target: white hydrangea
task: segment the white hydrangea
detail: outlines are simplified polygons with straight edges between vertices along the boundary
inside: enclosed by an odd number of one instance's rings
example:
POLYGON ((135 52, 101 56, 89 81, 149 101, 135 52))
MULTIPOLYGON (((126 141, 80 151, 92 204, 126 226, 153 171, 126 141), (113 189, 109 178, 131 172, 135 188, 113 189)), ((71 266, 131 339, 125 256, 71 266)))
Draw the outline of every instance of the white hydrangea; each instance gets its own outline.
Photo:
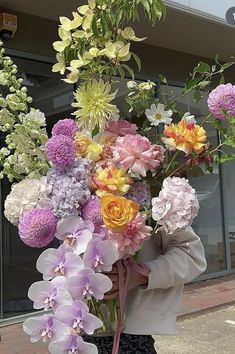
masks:
POLYGON ((39 204, 43 203, 47 198, 47 193, 49 193, 48 186, 46 182, 46 177, 43 177, 39 179, 29 178, 25 179, 18 183, 12 186, 12 189, 10 193, 7 197, 5 201, 5 209, 4 214, 7 219, 14 225, 18 225, 21 217, 25 212, 33 209, 39 204))
POLYGON ((199 208, 199 203, 196 194, 195 190, 191 187, 188 180, 184 178, 174 177, 168 177, 163 181, 163 185, 158 197, 152 199, 152 218, 157 221, 158 225, 161 225, 167 234, 171 234, 181 229, 184 229, 192 224, 193 219, 197 216, 199 208))

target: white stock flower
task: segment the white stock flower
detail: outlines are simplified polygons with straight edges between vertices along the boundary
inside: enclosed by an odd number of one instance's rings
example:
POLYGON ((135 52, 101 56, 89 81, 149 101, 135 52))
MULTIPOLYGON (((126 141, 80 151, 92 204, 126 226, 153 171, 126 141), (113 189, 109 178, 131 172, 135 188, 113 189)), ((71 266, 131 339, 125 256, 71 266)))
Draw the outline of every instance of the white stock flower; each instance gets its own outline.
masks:
POLYGON ((146 109, 145 113, 147 117, 151 124, 152 125, 157 126, 161 123, 170 124, 172 120, 170 117, 172 116, 172 110, 169 110, 165 111, 164 106, 163 104, 158 103, 158 105, 152 104, 150 107, 150 109, 146 109))
POLYGON ((27 178, 16 184, 14 184, 10 193, 7 197, 5 201, 5 209, 4 213, 6 218, 14 225, 18 225, 21 217, 25 212, 31 210, 36 207, 41 200, 47 199, 48 187, 46 183, 46 177, 43 177, 40 179, 27 178))

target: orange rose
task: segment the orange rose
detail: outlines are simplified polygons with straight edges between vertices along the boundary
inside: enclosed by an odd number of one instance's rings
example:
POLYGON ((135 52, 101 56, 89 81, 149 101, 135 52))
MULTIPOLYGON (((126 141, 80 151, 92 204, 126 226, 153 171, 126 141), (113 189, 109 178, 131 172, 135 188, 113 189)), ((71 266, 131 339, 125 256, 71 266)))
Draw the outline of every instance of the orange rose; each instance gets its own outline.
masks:
POLYGON ((114 232, 122 232, 125 228, 128 222, 132 221, 136 216, 139 210, 139 205, 136 203, 123 197, 116 196, 112 194, 107 194, 101 197, 101 211, 104 222, 108 229, 114 232))

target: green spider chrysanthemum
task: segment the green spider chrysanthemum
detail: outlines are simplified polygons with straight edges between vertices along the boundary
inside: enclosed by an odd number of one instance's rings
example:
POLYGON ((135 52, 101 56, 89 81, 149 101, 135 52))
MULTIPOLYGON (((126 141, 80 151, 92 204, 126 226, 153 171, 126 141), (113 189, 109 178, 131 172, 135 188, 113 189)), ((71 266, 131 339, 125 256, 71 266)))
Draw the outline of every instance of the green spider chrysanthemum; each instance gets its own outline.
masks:
POLYGON ((87 129, 92 130, 96 127, 98 127, 99 131, 103 131, 106 125, 109 120, 118 120, 119 116, 119 111, 116 105, 110 103, 115 98, 117 91, 112 93, 110 84, 106 83, 102 80, 96 81, 98 80, 94 79, 89 82, 83 85, 75 92, 74 96, 76 101, 71 105, 79 109, 73 113, 78 119, 78 124, 81 129, 87 129))

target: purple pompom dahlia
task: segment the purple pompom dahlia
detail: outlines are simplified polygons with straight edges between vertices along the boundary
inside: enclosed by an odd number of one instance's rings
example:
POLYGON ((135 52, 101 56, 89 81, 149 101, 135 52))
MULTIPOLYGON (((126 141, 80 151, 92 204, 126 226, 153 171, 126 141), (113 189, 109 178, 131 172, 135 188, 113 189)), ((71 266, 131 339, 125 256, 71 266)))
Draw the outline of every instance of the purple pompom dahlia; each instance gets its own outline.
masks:
POLYGON ((25 213, 22 218, 19 225, 19 233, 20 237, 25 244, 31 247, 37 248, 41 248, 47 246, 54 238, 58 219, 56 217, 50 209, 37 208, 25 213))
POLYGON ((72 119, 62 119, 64 120, 59 120, 54 126, 52 130, 52 136, 54 136, 63 135, 71 138, 72 140, 78 130, 78 128, 75 121, 72 119))
POLYGON ((208 101, 208 106, 211 113, 217 118, 222 120, 226 118, 226 114, 228 114, 234 117, 235 115, 235 86, 229 83, 225 85, 223 84, 222 84, 218 86, 209 94, 208 101))
POLYGON ((71 167, 74 164, 75 160, 75 147, 73 141, 70 137, 66 136, 59 134, 61 135, 56 135, 49 139, 47 143, 46 144, 46 152, 48 160, 52 162, 56 167, 63 168, 71 167))

